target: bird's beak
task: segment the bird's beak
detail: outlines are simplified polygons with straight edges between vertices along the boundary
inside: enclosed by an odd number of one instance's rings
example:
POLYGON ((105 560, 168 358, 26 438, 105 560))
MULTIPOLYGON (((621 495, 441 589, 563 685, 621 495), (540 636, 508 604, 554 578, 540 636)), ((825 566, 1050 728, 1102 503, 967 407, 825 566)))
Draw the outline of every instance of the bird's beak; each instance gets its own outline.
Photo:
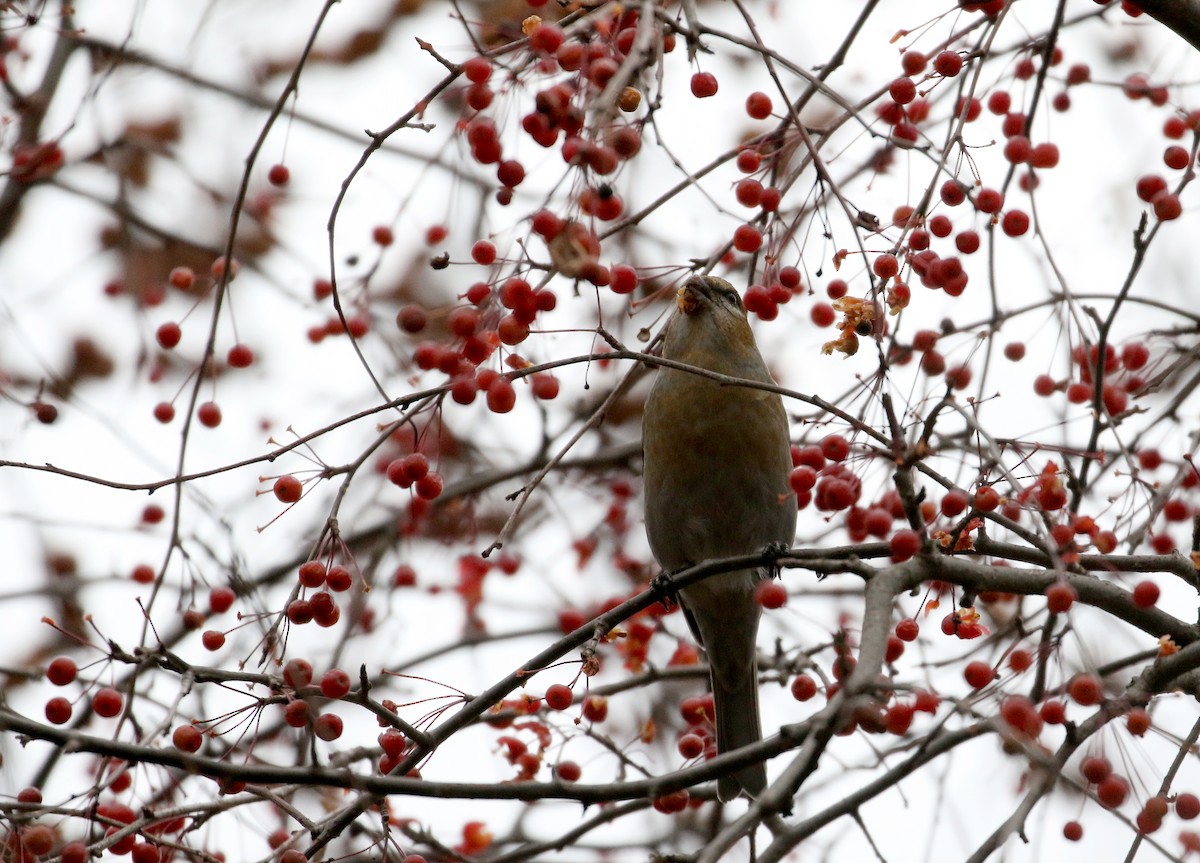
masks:
POLYGON ((698 310, 701 304, 697 292, 688 284, 686 284, 678 290, 676 296, 676 304, 678 309, 683 313, 690 316, 698 310))

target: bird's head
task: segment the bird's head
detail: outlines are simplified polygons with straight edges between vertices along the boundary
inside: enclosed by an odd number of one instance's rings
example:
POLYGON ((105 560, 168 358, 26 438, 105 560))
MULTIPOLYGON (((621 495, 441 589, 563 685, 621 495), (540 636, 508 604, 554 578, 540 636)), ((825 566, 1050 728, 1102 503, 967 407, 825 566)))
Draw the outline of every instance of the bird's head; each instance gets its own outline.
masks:
POLYGON ((729 282, 713 276, 697 276, 688 280, 676 293, 677 313, 668 326, 662 351, 665 357, 720 372, 737 375, 749 365, 762 366, 761 360, 741 297, 729 282))

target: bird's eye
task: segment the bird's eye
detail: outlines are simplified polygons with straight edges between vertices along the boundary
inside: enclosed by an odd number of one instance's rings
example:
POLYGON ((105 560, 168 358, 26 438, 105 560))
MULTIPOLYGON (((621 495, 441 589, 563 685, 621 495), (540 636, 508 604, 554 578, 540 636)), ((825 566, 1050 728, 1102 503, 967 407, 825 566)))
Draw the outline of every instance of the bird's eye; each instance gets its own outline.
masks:
POLYGON ((739 298, 737 292, 731 289, 723 292, 724 298, 732 304, 736 306, 739 304, 739 298))

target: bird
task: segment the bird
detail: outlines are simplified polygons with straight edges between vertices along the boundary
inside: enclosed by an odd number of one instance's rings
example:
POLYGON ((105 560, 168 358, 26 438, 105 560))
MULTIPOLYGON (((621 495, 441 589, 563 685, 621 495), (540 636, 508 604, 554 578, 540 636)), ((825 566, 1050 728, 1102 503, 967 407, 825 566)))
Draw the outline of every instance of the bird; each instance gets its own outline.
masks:
MULTIPOLYGON (((643 471, 645 526, 651 551, 663 571, 669 573, 709 560, 761 552, 772 547, 790 547, 796 531, 797 501, 789 482, 792 466, 788 420, 781 395, 761 389, 731 385, 675 368, 661 367, 646 401, 643 419, 643 471)), ((722 573, 681 589, 678 596, 690 629, 708 657, 718 753, 726 753, 761 740, 758 700, 756 640, 761 609, 755 587, 771 574, 765 567, 722 573)), ((711 275, 690 278, 676 293, 676 309, 665 329, 661 357, 722 375, 770 384, 775 383, 757 346, 741 297, 729 282, 711 275)), ((743 793, 755 798, 766 787, 766 765, 760 762, 718 779, 718 799, 727 803, 743 793)))

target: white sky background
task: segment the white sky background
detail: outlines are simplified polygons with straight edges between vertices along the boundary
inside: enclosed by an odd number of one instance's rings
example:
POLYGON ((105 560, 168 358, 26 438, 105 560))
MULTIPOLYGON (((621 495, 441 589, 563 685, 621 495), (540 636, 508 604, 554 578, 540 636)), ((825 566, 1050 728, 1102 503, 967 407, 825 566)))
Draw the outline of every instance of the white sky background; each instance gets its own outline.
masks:
MULTIPOLYGON (((310 346, 304 332, 330 312, 311 298, 311 281, 328 270, 326 223, 333 196, 366 144, 360 129, 380 129, 411 107, 444 72, 412 38, 418 35, 454 61, 473 54, 447 4, 430 3, 373 56, 350 66, 316 64, 304 75, 295 108, 346 131, 343 139, 294 120, 277 123, 255 169, 253 190, 263 190, 268 165, 284 160, 293 173, 273 226, 281 243, 257 271, 243 270, 229 296, 239 338, 259 356, 253 368, 221 377, 216 394, 226 417, 217 431, 193 428, 186 463, 191 472, 262 454, 268 434, 306 433, 380 401, 344 337, 310 346)), ((143 313, 101 294, 113 270, 95 237, 109 217, 74 194, 44 187, 26 197, 19 226, 0 248, 0 378, 39 377, 63 366, 72 335, 88 333, 117 359, 116 375, 79 391, 52 427, 38 425, 20 405, 0 401, 0 459, 59 466, 119 482, 151 482, 173 474, 181 423, 157 424, 150 409, 183 382, 153 383, 132 369, 161 322, 185 316, 191 301, 178 295, 143 313)), ((85 595, 100 630, 131 648, 141 625, 128 570, 163 560, 167 527, 138 528, 145 495, 5 467, 0 472, 0 542, 8 552, 0 595, 8 644, 0 662, 22 663, 49 634, 37 621, 51 609, 38 598, 10 599, 37 582, 46 548, 78 549, 81 573, 98 581, 85 595)), ((1039 229, 1071 291, 1113 293, 1129 268, 1132 234, 1143 207, 1132 192, 1136 175, 1161 172, 1163 111, 1094 86, 1073 89, 1073 109, 1064 116, 1039 105, 1032 141, 1054 140, 1064 156, 1036 193, 1039 229)), ((150 121, 178 111, 185 128, 173 158, 154 160, 150 187, 131 201, 149 220, 201 241, 222 242, 228 214, 197 205, 196 186, 232 189, 265 114, 149 70, 119 69, 92 97, 84 94, 93 81, 81 65, 69 73, 44 128, 62 139, 69 163, 114 137, 127 120, 150 121)), ((398 241, 384 253, 372 285, 390 286, 414 259, 431 255, 421 240, 427 225, 447 223, 451 260, 463 262, 474 239, 493 235, 503 251, 562 174, 560 155, 513 135, 504 145, 525 162, 528 178, 507 210, 491 207, 478 223, 478 193, 410 156, 379 152, 355 182, 338 222, 338 261, 358 254, 361 263, 338 270, 344 289, 377 261, 370 228, 389 223, 398 241)), ((78 9, 85 30, 240 90, 262 60, 294 56, 316 17, 319 3, 105 3, 78 9)), ((1017 799, 1018 763, 998 757, 991 737, 964 749, 863 808, 863 819, 890 862, 963 857, 1006 816, 1017 799)), ((602 556, 577 575, 570 543, 603 516, 591 489, 566 482, 547 492, 547 508, 517 536, 527 563, 518 579, 488 578, 487 621, 496 632, 550 625, 561 595, 583 605, 623 588, 602 556)), ((194 483, 186 490, 184 519, 222 561, 234 555, 249 574, 302 553, 326 513, 337 484, 323 483, 269 529, 259 532, 281 509, 257 476, 309 467, 292 453, 273 466, 257 465, 194 483)), ((833 331, 814 328, 807 314, 830 278, 843 277, 859 297, 868 285, 856 256, 835 274, 830 260, 853 237, 839 214, 829 243, 814 237, 795 259, 819 294, 793 300, 773 323, 757 323, 760 342, 782 385, 836 400, 876 365, 868 345, 854 359, 819 354, 833 331)), ((998 343, 1025 338, 1030 352, 1019 366, 996 357, 977 395, 998 397, 981 414, 992 434, 1054 443, 1077 438, 1090 421, 1086 409, 1038 399, 1031 384, 1038 373, 1068 374, 1059 318, 1037 310, 1006 325, 998 343)), ((659 125, 669 149, 691 169, 769 124, 749 121, 741 108, 748 91, 772 89, 761 67, 721 45, 699 63, 722 80, 718 96, 701 102, 686 93, 689 71, 682 44, 667 60, 659 125)), ((1065 31, 1065 63, 1091 62, 1095 80, 1118 84, 1129 71, 1146 71, 1154 81, 1192 82, 1198 70, 1191 48, 1153 23, 1110 13, 1109 20, 1065 31), (1116 44, 1137 39, 1142 61, 1114 67, 1103 58, 1116 44)), ((640 266, 707 256, 752 214, 733 198, 731 166, 705 177, 700 187, 655 214, 636 250, 640 266)), ((449 592, 438 597, 394 593, 375 636, 346 644, 341 666, 394 666, 460 635, 461 605, 449 592)), ((949 3, 891 2, 873 16, 832 85, 857 100, 900 73, 893 33, 934 19, 949 3)), ((860 5, 804 1, 755 10, 765 38, 806 68, 825 61, 860 5)), ((1010 842, 1005 860, 1035 860, 1128 848, 1132 832, 1088 803, 1084 843, 1064 851, 1060 827, 1080 806, 1060 793, 1033 815, 1030 846, 1010 842)), ((1194 190, 1187 190, 1183 218, 1163 228, 1134 292, 1183 309, 1193 306, 1194 190)), ((447 411, 447 421, 485 447, 494 466, 514 465, 536 452, 543 418, 523 390, 513 414, 493 416, 480 403, 447 411)), ((1017 240, 997 236, 997 285, 1007 309, 1044 298, 1054 282, 1033 232, 1017 240)), ((852 202, 888 221, 894 205, 917 202, 933 171, 929 158, 900 152, 889 174, 846 187, 852 202)), ((471 658, 426 664, 414 672, 474 692, 540 649, 546 638, 499 643, 471 658)), ((934 328, 945 314, 964 326, 987 315, 983 250, 967 262, 973 281, 958 301, 915 285, 901 328, 934 328)), ((827 638, 837 613, 859 614, 857 597, 768 614, 759 645, 778 633, 815 644, 827 638)), ((877 739, 833 750, 796 812, 801 816, 867 780, 852 769, 877 739)), ((435 129, 397 133, 390 145, 460 163, 467 154, 448 113, 436 105, 426 118, 435 129)), ((451 746, 425 772, 430 779, 502 780, 511 774, 500 758, 469 758, 479 747, 451 746)), ((563 407, 589 402, 616 373, 577 365, 559 371, 564 390, 546 422, 556 435, 568 424, 563 407)), ((408 498, 363 476, 343 506, 342 525, 372 525, 408 498)), ((392 356, 414 345, 382 317, 362 349, 395 396, 405 391, 392 356)), ((680 174, 648 159, 634 164, 617 183, 630 211, 648 203, 680 174)), ((413 814, 446 831, 475 816, 503 826, 500 805, 411 801, 413 814)), ((333 48, 378 19, 385 4, 359 1, 336 6, 318 45, 333 48)), ((987 113, 965 133, 989 187, 1000 181, 999 121, 987 113)), ((638 328, 660 324, 659 305, 629 317, 627 299, 601 291, 606 325, 632 348, 638 328)), ((454 557, 441 546, 418 542, 402 550, 427 583, 454 584, 454 557)), ((585 332, 536 335, 518 350, 534 362, 586 352, 593 343, 585 332)), ((420 277, 431 306, 447 302, 484 274, 470 263, 420 277)), ((376 433, 370 419, 329 435, 315 446, 329 464, 344 464, 376 433)), ((1093 664, 1131 651, 1141 642, 1117 631, 1089 632, 1083 609, 1076 625, 1093 664)), ((591 325, 596 300, 586 285, 579 299, 560 278, 554 326, 591 325)), ((1026 31, 1042 32, 1052 4, 1017 4, 996 45, 1017 45, 1026 31)), ((865 859, 870 849, 845 820, 817 835, 814 845, 838 844, 830 859, 865 859)), ((764 692, 764 730, 805 717, 812 708, 768 687, 764 692)), ((6 739, 0 791, 14 794, 44 747, 22 753, 6 739)), ((109 198, 114 191, 106 171, 82 164, 61 174, 63 185, 109 198)), ((33 80, 52 25, 48 22, 20 37, 30 68, 9 63, 18 84, 33 80)), ((1153 788, 1172 744, 1159 740, 1125 749, 1153 788)), ((831 172, 840 177, 875 148, 847 125, 831 172)), ((206 303, 185 319, 181 356, 198 358, 210 310, 206 303)), ((1167 320, 1128 305, 1115 330, 1117 344, 1167 320)), ((604 781, 612 767, 579 740, 563 752, 585 765, 584 781, 604 781)), ((294 640, 311 659, 327 654, 341 633, 307 627, 294 640)), ((551 833, 579 810, 566 805, 534 813, 529 831, 551 833)), ((735 9, 725 3, 701 6, 705 23, 741 33, 735 9)), ((629 737, 639 708, 613 699, 613 737, 629 737)), ((959 19, 952 15, 897 45, 936 45, 959 19)), ((941 342, 949 365, 969 358, 977 340, 966 335, 941 342)), ((250 824, 243 849, 227 848, 231 860, 261 858, 267 848, 250 824)), ((47 691, 34 686, 16 694, 14 705, 38 717, 47 691)), ((258 630, 250 625, 218 657, 250 656, 258 630)), ((956 694, 965 694, 956 664, 927 672, 956 694)), ((800 541, 829 534, 812 509, 801 514, 800 541)), ((923 642, 932 660, 951 660, 971 645, 923 642)), ((927 383, 913 365, 893 374, 900 393, 915 376, 914 404, 927 383)), ((159 600, 155 622, 172 630, 176 614, 172 597, 159 600)), ((530 692, 574 676, 570 666, 540 674, 530 692)), ((199 664, 215 661, 193 640, 180 653, 199 664)), ((1199 771, 1189 762, 1175 787, 1196 789, 1199 771)), ((886 476, 865 477, 864 500, 875 499, 886 476)), ((671 832, 668 818, 646 815, 647 832, 671 832)), ((1165 700, 1158 710, 1189 716, 1195 707, 1165 700)), ((957 227, 982 218, 960 207, 950 213, 957 227)), ((257 91, 272 100, 284 83, 277 75, 257 91)), ((1188 108, 1195 90, 1179 87, 1172 99, 1188 108)), ((1173 849, 1177 819, 1156 836, 1173 849)), ((1195 408, 1186 404, 1179 425, 1195 429, 1195 408)), ((1182 455, 1182 442, 1163 439, 1164 454, 1182 455)), ((221 570, 202 558, 197 569, 211 579, 221 570)), ((828 588, 856 588, 857 580, 831 578, 828 588)), ((235 341, 227 318, 218 353, 235 341)), ((531 94, 522 94, 511 111, 527 112, 531 94)), ((1093 3, 1077 2, 1068 15, 1091 12, 1093 3)), ((994 63, 984 70, 984 87, 1001 71, 994 63)), ((356 738, 348 708, 345 745, 356 738)), ((1013 82, 1014 103, 1031 83, 1013 82)), ((171 512, 166 489, 152 498, 171 512)), ((1013 184, 1008 205, 1027 198, 1013 184)), ((592 859, 582 848, 560 859, 592 859)), ((1166 859, 1145 846, 1139 859, 1166 859)), ((176 558, 169 581, 185 575, 176 558)), ((501 95, 490 113, 505 116, 501 95)))

